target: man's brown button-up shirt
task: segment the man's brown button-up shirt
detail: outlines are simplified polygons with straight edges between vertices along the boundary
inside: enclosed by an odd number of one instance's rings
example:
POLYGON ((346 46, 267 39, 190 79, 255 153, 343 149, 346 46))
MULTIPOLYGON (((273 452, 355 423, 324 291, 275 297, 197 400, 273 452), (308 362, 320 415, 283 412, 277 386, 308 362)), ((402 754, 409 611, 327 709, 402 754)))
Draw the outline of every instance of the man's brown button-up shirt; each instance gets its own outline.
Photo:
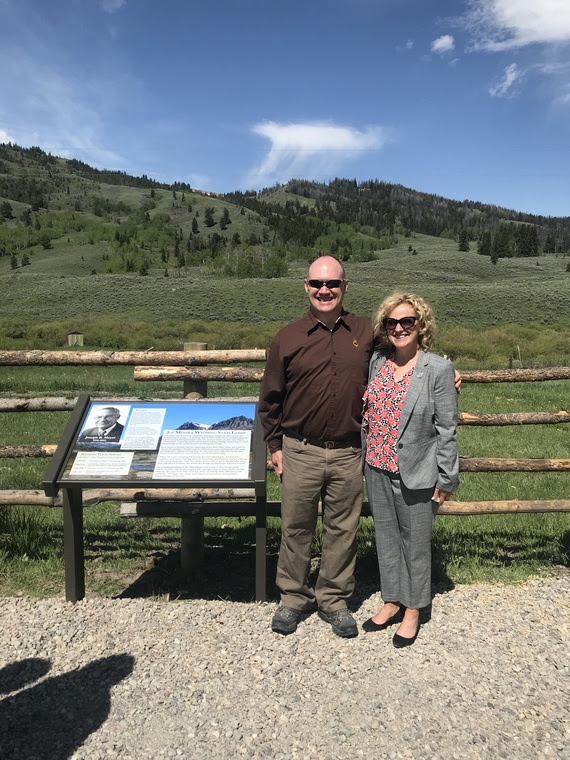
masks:
POLYGON ((360 432, 363 394, 367 383, 369 361, 373 348, 373 334, 370 320, 343 311, 333 329, 329 329, 309 311, 305 316, 293 322, 281 330, 274 339, 269 352, 261 388, 258 411, 271 454, 281 448, 283 431, 292 430, 308 439, 323 441, 342 441, 360 432))

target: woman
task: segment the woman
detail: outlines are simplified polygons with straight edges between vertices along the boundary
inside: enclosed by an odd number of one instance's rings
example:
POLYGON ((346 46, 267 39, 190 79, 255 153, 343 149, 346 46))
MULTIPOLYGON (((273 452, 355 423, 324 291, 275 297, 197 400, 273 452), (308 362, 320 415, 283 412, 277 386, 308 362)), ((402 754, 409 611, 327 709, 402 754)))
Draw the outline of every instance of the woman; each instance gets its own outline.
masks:
POLYGON ((431 603, 431 537, 434 517, 438 509, 458 487, 457 416, 457 394, 454 383, 454 368, 450 362, 430 352, 434 335, 435 321, 430 307, 423 299, 413 294, 395 293, 383 301, 373 322, 380 349, 375 352, 370 360, 369 383, 364 396, 363 425, 364 468, 369 500, 374 520, 383 607, 362 626, 366 632, 383 630, 395 623, 401 623, 393 637, 393 646, 400 648, 413 645, 420 629, 419 610, 431 603))

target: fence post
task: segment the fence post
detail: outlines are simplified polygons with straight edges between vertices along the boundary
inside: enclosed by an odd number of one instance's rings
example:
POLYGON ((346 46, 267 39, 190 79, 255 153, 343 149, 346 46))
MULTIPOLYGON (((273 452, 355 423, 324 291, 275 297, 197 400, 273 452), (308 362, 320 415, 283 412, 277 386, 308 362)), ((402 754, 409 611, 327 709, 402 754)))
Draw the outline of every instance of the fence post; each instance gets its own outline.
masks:
MULTIPOLYGON (((181 518, 181 567, 184 573, 189 573, 195 570, 203 564, 204 550, 204 515, 194 515, 181 518)), ((183 380, 183 398, 207 398, 207 381, 201 380, 183 380)), ((184 343, 184 351, 207 350, 208 343, 192 342, 184 343)))
MULTIPOLYGON (((206 398, 208 394, 207 391, 207 380, 183 380, 183 398, 206 398)), ((184 342, 184 351, 192 351, 207 350, 209 344, 198 342, 184 342)), ((203 366, 206 364, 202 363, 195 366, 203 366)))

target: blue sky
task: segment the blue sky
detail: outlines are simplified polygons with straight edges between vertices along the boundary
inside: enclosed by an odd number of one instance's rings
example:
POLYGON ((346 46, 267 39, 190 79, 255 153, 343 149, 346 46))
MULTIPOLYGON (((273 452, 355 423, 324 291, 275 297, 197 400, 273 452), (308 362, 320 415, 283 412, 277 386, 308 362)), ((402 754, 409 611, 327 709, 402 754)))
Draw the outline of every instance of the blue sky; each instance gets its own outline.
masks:
POLYGON ((39 146, 53 154, 80 159, 96 167, 122 170, 167 182, 186 181, 196 188, 221 193, 239 189, 260 189, 296 177, 326 182, 337 177, 385 180, 450 198, 475 200, 537 214, 570 216, 570 0, 237 0, 0 0, 0 140, 39 146))
MULTIPOLYGON (((245 416, 253 419, 255 415, 255 404, 246 402, 234 403, 230 402, 216 403, 201 402, 197 403, 174 403, 161 405, 166 409, 163 425, 163 429, 176 429, 181 425, 187 422, 192 422, 209 425, 238 416, 245 416)), ((120 423, 125 424, 132 407, 141 408, 157 408, 157 404, 147 404, 143 402, 138 402, 134 404, 106 403, 93 403, 82 429, 95 425, 93 419, 98 408, 106 408, 110 405, 121 412, 120 423)))

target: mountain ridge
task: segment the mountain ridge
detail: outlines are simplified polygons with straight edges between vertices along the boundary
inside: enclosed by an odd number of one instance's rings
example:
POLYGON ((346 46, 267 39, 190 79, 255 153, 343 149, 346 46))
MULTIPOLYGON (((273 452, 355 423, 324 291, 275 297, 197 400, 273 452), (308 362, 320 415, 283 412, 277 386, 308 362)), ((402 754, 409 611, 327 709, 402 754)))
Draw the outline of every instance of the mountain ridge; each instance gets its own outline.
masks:
POLYGON ((331 253, 344 261, 364 262, 376 260, 384 249, 393 248, 398 240, 420 234, 456 241, 460 252, 475 244, 478 252, 493 258, 533 257, 545 254, 564 254, 570 251, 570 217, 547 217, 525 213, 475 201, 458 201, 379 180, 360 181, 337 178, 326 184, 297 179, 259 191, 237 191, 222 195, 192 189, 187 183, 162 184, 144 175, 135 177, 124 172, 96 169, 81 161, 53 156, 37 147, 26 148, 6 143, 0 145, 0 258, 9 257, 11 270, 38 271, 36 253, 53 250, 52 266, 72 264, 77 272, 96 274, 147 273, 162 270, 165 276, 178 276, 189 267, 199 267, 229 278, 272 278, 285 276, 291 262, 331 253), (90 261, 91 269, 80 263, 90 261))

